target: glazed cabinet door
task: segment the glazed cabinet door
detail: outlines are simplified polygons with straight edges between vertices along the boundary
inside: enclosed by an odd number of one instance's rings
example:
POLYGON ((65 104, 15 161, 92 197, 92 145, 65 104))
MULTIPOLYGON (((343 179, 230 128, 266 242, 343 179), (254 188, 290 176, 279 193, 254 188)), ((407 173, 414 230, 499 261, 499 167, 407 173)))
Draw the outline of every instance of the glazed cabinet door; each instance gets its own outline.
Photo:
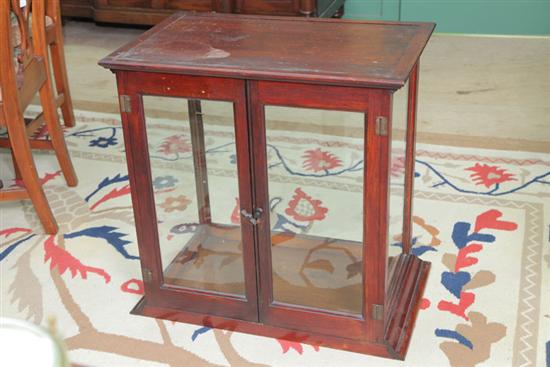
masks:
POLYGON ((391 93, 383 90, 292 84, 261 81, 249 84, 253 149, 253 176, 255 180, 254 206, 264 214, 257 227, 260 279, 259 296, 260 320, 265 323, 297 330, 356 340, 375 340, 383 334, 383 313, 387 251, 386 246, 386 207, 388 175, 387 162, 388 137, 380 133, 380 121, 389 122, 391 93))
POLYGON ((119 87, 127 153, 141 262, 145 286, 145 301, 148 306, 254 321, 258 320, 253 231, 253 223, 247 220, 241 221, 242 213, 252 212, 245 89, 243 81, 218 78, 170 75, 157 73, 119 72, 117 76, 119 87), (140 150, 144 145, 149 149, 140 150))

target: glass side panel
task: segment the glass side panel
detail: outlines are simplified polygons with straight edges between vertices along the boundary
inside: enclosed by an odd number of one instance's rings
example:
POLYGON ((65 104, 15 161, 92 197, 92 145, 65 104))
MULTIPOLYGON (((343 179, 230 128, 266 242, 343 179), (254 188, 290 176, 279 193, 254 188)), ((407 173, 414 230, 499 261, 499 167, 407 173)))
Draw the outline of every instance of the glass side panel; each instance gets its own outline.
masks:
POLYGON ((159 234, 160 249, 165 285, 241 295, 245 295, 243 258, 239 212, 239 198, 235 139, 232 103, 191 100, 163 97, 145 96, 143 97, 159 234))
POLYGON ((404 200, 405 168, 406 130, 407 97, 408 82, 407 85, 399 90, 395 95, 396 103, 399 107, 394 109, 392 121, 390 165, 390 189, 389 212, 389 238, 388 236, 389 247, 388 252, 389 256, 395 256, 401 253, 402 245, 403 216, 404 200))
POLYGON ((362 274, 363 230, 364 114, 360 113, 296 108, 291 107, 265 106, 267 147, 273 287, 273 298, 275 302, 348 313, 361 314, 363 294, 362 274))

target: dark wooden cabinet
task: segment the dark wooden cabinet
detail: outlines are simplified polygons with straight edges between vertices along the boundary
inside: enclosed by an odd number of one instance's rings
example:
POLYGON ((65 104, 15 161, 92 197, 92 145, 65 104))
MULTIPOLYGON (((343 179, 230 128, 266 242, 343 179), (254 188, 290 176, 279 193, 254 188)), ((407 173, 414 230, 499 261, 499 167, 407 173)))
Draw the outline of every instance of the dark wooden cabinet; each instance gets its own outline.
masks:
POLYGON ((430 265, 412 254, 412 206, 418 61, 435 24, 371 22, 180 12, 99 62, 116 73, 145 296, 132 312, 137 314, 395 358, 405 358, 430 265), (169 100, 178 107, 188 105, 189 121, 159 120, 148 111, 164 107, 169 100), (392 121, 392 95, 408 81, 407 121, 392 121), (311 124, 310 117, 289 123, 276 117, 283 113, 297 114, 319 110, 335 125, 311 124), (399 235, 402 250, 390 254, 391 233, 399 235), (392 162, 404 162, 404 175, 391 173, 392 162), (213 119, 213 104, 225 112, 224 117, 213 119), (168 196, 161 192, 175 183, 168 196), (163 123, 169 134, 159 132, 163 123))
POLYGON ((333 17, 342 17, 345 0, 61 0, 63 16, 72 17, 90 18, 97 22, 133 24, 140 25, 154 25, 178 10, 248 14, 294 16, 333 17))
POLYGON ((430 23, 390 23, 180 12, 99 62, 116 74, 145 295, 133 312, 143 315, 401 359, 405 357, 431 264, 411 254, 412 205, 418 60, 435 26, 430 23), (327 113, 337 125, 329 134, 315 134, 323 130, 306 115, 295 124, 277 118, 282 111, 297 116, 297 109, 327 113), (407 119, 399 135, 399 121, 391 121, 392 95, 408 81, 407 119), (178 106, 188 105, 189 121, 158 119, 148 111, 161 108, 167 100, 178 106), (400 235, 403 250, 389 257, 390 233, 400 235), (209 107, 224 105, 225 118, 214 119, 209 107), (405 162, 403 175, 392 174, 392 162, 405 162), (178 182, 178 186, 165 197, 162 190, 178 182), (327 149, 337 149, 336 156, 327 149))

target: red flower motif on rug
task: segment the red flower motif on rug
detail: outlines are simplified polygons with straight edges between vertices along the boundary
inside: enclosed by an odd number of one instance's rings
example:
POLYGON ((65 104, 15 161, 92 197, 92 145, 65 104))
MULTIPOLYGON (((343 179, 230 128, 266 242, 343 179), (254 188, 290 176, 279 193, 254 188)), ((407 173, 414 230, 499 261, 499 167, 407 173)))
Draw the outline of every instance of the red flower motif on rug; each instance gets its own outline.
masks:
POLYGON ((475 172, 470 175, 477 185, 483 185, 488 188, 496 184, 502 183, 508 181, 515 181, 514 175, 510 173, 507 173, 505 169, 500 169, 496 166, 490 166, 486 164, 482 165, 477 163, 473 166, 465 169, 471 171, 475 172))
MULTIPOLYGON (((51 173, 45 173, 44 177, 40 178, 39 179, 40 184, 43 185, 61 175, 62 171, 60 169, 59 171, 51 173)), ((20 180, 16 179, 15 181, 15 185, 11 185, 14 186, 25 187, 23 180, 20 180)))
POLYGON ((44 260, 45 264, 50 259, 50 270, 57 268, 60 275, 64 274, 67 269, 70 272, 73 279, 79 273, 82 279, 87 279, 88 272, 96 274, 103 277, 106 283, 110 283, 111 277, 107 272, 102 269, 85 265, 63 248, 58 246, 55 242, 55 235, 50 235, 44 242, 44 260))
POLYGON ((404 175, 405 171, 405 156, 400 156, 393 159, 392 159, 391 163, 390 172, 391 176, 395 177, 399 177, 404 175))
POLYGON ((143 281, 133 278, 123 283, 120 288, 124 292, 132 294, 143 295, 144 293, 144 286, 143 281))
MULTIPOLYGON (((277 340, 280 344, 282 348, 283 354, 287 353, 290 349, 294 349, 298 354, 302 355, 303 353, 303 347, 302 343, 293 341, 290 341, 282 339, 277 339, 277 340)), ((318 352, 321 348, 317 345, 311 345, 314 349, 314 350, 318 352)))
POLYGON ((320 148, 313 150, 309 150, 302 156, 305 160, 303 166, 306 170, 316 172, 320 171, 324 171, 338 167, 342 165, 341 160, 332 154, 328 152, 321 151, 320 148))
POLYGON ((240 210, 239 212, 240 206, 240 202, 239 198, 235 198, 236 203, 231 215, 231 223, 234 224, 240 224, 240 210))
POLYGON ((327 208, 321 206, 322 202, 314 199, 310 196, 303 192, 301 188, 297 188, 292 199, 288 204, 289 207, 284 212, 296 220, 303 221, 323 220, 328 210, 327 208))
POLYGON ((161 144, 158 150, 160 153, 167 154, 185 153, 190 152, 192 148, 189 140, 182 135, 171 135, 173 136, 166 137, 161 144))

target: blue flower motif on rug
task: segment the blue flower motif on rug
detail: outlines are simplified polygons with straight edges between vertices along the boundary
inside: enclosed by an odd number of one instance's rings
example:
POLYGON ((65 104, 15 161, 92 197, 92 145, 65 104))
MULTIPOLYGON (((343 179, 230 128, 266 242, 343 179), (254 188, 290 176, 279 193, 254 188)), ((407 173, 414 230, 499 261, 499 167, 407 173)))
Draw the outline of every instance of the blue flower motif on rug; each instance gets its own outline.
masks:
POLYGON ((164 176, 160 176, 156 177, 153 181, 153 187, 158 190, 161 189, 171 188, 175 186, 178 181, 174 176, 170 175, 166 175, 164 176))
POLYGON ((107 138, 103 137, 99 137, 95 139, 94 139, 89 142, 89 146, 92 147, 106 148, 113 145, 117 145, 118 143, 117 138, 115 137, 109 137, 107 138))
POLYGON ((490 356, 491 346, 503 338, 507 334, 505 325, 495 322, 488 322, 487 318, 482 312, 468 311, 475 301, 476 295, 472 289, 494 283, 496 275, 487 270, 479 270, 475 273, 465 270, 471 266, 478 263, 479 259, 472 255, 483 250, 484 245, 494 243, 496 239, 494 235, 480 232, 487 230, 496 230, 513 231, 517 229, 517 224, 513 222, 500 220, 502 214, 499 210, 491 209, 477 216, 475 222, 471 223, 459 221, 454 224, 451 237, 457 250, 456 254, 446 253, 443 258, 448 260, 443 262, 449 270, 441 272, 441 284, 458 301, 441 300, 437 306, 438 310, 452 314, 466 320, 467 324, 461 323, 456 325, 455 330, 438 328, 433 331, 437 337, 451 339, 459 343, 445 342, 440 344, 441 350, 445 353, 452 365, 460 365, 465 353, 470 353, 467 359, 483 362, 490 356), (464 349, 458 345, 468 348, 464 349))

